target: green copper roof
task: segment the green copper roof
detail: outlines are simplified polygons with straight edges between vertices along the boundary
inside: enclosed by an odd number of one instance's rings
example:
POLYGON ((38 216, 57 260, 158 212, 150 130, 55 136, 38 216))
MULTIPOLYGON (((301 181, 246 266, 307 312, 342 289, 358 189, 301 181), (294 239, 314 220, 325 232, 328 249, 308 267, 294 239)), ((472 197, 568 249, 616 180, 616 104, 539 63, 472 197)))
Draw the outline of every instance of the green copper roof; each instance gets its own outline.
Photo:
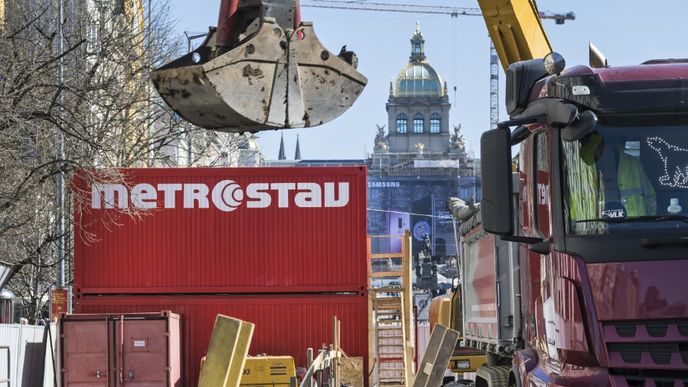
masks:
POLYGON ((446 93, 440 76, 426 60, 424 43, 425 41, 420 30, 420 25, 417 23, 415 32, 411 40, 411 55, 409 59, 409 63, 405 65, 399 73, 390 92, 393 97, 443 97, 446 93))

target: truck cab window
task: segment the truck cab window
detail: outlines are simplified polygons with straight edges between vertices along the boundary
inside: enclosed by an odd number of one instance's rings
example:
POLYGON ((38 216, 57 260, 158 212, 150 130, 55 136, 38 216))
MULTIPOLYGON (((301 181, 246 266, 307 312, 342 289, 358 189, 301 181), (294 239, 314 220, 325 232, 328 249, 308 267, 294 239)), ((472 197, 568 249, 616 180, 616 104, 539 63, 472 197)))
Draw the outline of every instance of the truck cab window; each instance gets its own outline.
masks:
POLYGON ((564 203, 570 234, 594 234, 643 230, 659 230, 667 228, 682 228, 688 226, 688 222, 678 218, 688 216, 688 211, 684 211, 684 206, 688 201, 688 137, 683 130, 673 126, 639 127, 599 126, 595 132, 578 141, 562 143, 565 187, 564 192, 564 203))

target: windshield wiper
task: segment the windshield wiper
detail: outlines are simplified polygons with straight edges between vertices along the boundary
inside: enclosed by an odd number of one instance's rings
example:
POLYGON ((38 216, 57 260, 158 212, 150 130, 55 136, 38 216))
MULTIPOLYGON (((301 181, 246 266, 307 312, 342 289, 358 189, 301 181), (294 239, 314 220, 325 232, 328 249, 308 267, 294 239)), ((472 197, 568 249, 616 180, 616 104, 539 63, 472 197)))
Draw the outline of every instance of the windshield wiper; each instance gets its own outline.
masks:
POLYGON ((641 216, 626 218, 604 218, 588 219, 576 221, 578 223, 596 222, 615 223, 647 222, 677 221, 680 221, 688 223, 688 216, 682 215, 673 214, 671 215, 655 215, 641 216))
POLYGON ((688 245, 688 237, 683 236, 679 237, 670 238, 672 237, 654 238, 645 238, 641 239, 641 243, 644 247, 652 249, 661 246, 675 246, 688 245))

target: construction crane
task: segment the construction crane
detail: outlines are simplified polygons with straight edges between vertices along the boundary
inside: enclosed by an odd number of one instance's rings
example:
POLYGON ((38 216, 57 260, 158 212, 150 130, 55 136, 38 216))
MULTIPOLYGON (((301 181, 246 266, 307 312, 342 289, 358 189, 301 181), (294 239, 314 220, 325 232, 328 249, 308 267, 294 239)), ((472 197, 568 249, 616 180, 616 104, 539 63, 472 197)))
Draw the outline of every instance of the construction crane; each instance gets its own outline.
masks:
MULTIPOLYGON (((484 12, 480 8, 457 7, 438 5, 423 5, 396 3, 371 2, 358 0, 351 1, 339 0, 302 0, 301 6, 305 7, 349 10, 425 14, 435 14, 448 15, 453 18, 460 16, 484 16, 484 12)), ((492 129, 496 128, 499 121, 499 64, 500 58, 505 71, 509 64, 523 58, 515 58, 513 53, 509 53, 502 49, 499 56, 491 38, 490 43, 490 123, 492 129)), ((557 25, 563 24, 568 20, 575 20, 574 12, 558 13, 543 11, 537 11, 541 19, 553 19, 557 25)), ((490 15, 493 11, 486 11, 485 15, 490 15)))

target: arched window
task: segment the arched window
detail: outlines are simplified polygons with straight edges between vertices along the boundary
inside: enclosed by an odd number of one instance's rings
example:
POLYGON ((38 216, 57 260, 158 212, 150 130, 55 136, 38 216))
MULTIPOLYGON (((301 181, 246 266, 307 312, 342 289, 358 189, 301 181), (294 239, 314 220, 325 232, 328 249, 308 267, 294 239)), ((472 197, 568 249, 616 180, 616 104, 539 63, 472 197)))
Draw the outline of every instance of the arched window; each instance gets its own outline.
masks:
POLYGON ((407 123, 408 119, 406 114, 402 113, 398 115, 397 114, 396 125, 396 129, 397 133, 406 133, 407 131, 407 123))
POLYGON ((433 133, 440 133, 441 127, 441 118, 440 114, 436 113, 431 114, 430 123, 430 132, 433 133))
POLYGON ((423 133, 424 129, 424 115, 421 113, 417 113, 414 115, 413 124, 413 129, 414 133, 423 133))

